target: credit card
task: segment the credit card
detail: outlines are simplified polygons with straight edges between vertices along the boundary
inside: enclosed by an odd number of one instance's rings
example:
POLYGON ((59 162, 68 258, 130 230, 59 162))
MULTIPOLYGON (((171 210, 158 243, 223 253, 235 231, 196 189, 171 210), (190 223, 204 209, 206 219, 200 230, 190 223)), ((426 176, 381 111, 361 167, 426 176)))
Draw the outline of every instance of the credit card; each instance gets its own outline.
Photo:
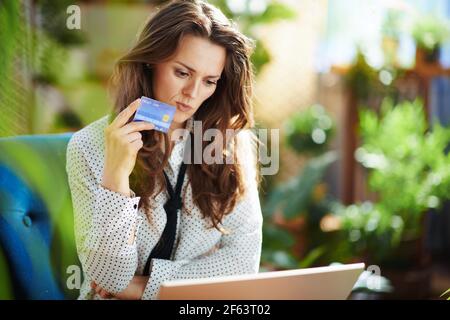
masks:
POLYGON ((173 120, 174 115, 176 111, 176 107, 167 104, 157 100, 156 100, 143 96, 142 95, 140 105, 137 110, 133 119, 133 121, 145 121, 153 123, 155 125, 155 129, 162 132, 167 133, 173 120))

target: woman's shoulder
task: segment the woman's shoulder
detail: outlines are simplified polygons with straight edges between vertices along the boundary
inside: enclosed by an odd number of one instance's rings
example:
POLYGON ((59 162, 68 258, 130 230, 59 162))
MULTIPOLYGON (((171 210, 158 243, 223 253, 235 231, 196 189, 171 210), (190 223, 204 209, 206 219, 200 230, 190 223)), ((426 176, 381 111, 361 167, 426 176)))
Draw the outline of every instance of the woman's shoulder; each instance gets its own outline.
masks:
POLYGON ((99 166, 102 163, 104 155, 104 130, 108 125, 110 116, 108 115, 95 121, 78 131, 74 133, 69 141, 66 154, 68 163, 73 162, 77 162, 83 159, 91 165, 99 166))
POLYGON ((237 135, 237 137, 238 149, 242 151, 243 152, 255 152, 256 148, 257 137, 251 129, 244 129, 240 131, 239 131, 237 135))
POLYGON ((92 148, 96 149, 104 144, 104 129, 108 126, 110 117, 111 116, 107 115, 91 123, 73 134, 69 142, 69 146, 75 146, 83 150, 87 148, 89 149, 92 148))
POLYGON ((250 129, 245 129, 240 131, 237 135, 237 155, 238 163, 241 167, 243 171, 246 182, 254 182, 257 178, 258 171, 257 169, 258 165, 257 154, 258 144, 258 140, 254 132, 250 129))

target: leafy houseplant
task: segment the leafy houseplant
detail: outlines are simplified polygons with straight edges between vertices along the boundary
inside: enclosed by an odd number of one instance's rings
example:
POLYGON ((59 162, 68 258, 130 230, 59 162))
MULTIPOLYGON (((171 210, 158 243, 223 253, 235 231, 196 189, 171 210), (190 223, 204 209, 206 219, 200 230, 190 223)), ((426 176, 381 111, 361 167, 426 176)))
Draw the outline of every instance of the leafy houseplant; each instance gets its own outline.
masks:
POLYGON ((306 267, 317 262, 317 259, 324 255, 326 250, 320 244, 324 243, 320 238, 320 224, 321 218, 330 212, 330 206, 331 202, 326 195, 326 186, 322 179, 329 165, 336 160, 336 154, 332 152, 326 152, 327 146, 334 131, 333 122, 322 106, 316 105, 293 115, 285 124, 286 140, 288 146, 300 154, 312 155, 303 169, 289 181, 282 183, 271 189, 263 206, 265 219, 264 232, 265 245, 262 256, 262 263, 280 269, 306 267), (312 244, 317 246, 312 248, 312 244))
POLYGON ((366 101, 369 97, 372 91, 378 91, 379 82, 377 72, 374 68, 369 65, 363 52, 358 48, 354 61, 351 67, 346 75, 344 80, 346 84, 350 90, 359 101, 366 101))
POLYGON ((324 254, 324 248, 317 243, 317 233, 321 232, 319 226, 321 218, 330 212, 331 201, 325 196, 326 186, 321 181, 328 166, 336 160, 336 154, 331 151, 311 159, 300 173, 288 181, 277 186, 269 193, 268 198, 263 207, 266 224, 264 229, 265 249, 262 257, 263 263, 268 263, 280 268, 291 268, 306 267, 315 262, 315 260, 324 254), (309 244, 315 244, 316 248, 311 248, 309 244), (308 239, 304 236, 308 233, 308 239))
POLYGON ((441 45, 450 38, 450 25, 449 21, 431 15, 419 16, 413 24, 411 32, 417 47, 417 59, 420 59, 420 55, 424 55, 425 62, 430 63, 436 62, 439 58, 441 45))
POLYGON ((240 1, 218 0, 210 0, 211 3, 215 5, 229 18, 238 23, 240 30, 245 34, 255 40, 255 49, 251 58, 256 74, 259 74, 263 66, 270 62, 272 57, 270 52, 256 31, 257 26, 268 25, 280 21, 294 19, 297 15, 293 8, 277 0, 260 1, 244 0, 240 1))
POLYGON ((362 110, 360 116, 360 127, 363 144, 356 152, 356 157, 359 163, 368 170, 368 187, 377 194, 378 200, 373 203, 356 204, 339 210, 342 220, 342 227, 348 233, 349 242, 353 244, 354 252, 360 255, 368 255, 374 263, 400 267, 406 267, 411 264, 417 251, 415 247, 404 245, 408 243, 420 244, 423 228, 424 213, 431 208, 437 208, 446 200, 450 198, 450 155, 445 151, 450 142, 450 129, 436 125, 433 130, 428 132, 422 103, 418 101, 412 102, 404 102, 396 106, 389 100, 385 100, 382 106, 380 118, 371 110, 362 110))
POLYGON ((305 111, 294 114, 290 120, 286 123, 285 127, 287 142, 297 153, 308 153, 317 154, 325 151, 328 143, 333 134, 333 123, 331 117, 327 114, 322 106, 318 104, 312 106, 305 111))
POLYGON ((422 103, 418 101, 401 103, 395 106, 390 100, 384 100, 379 116, 372 110, 362 110, 360 114, 360 132, 363 144, 355 153, 357 161, 368 171, 368 188, 376 194, 373 202, 358 203, 346 207, 340 206, 335 210, 341 222, 341 231, 347 236, 349 249, 353 256, 359 256, 369 265, 378 265, 383 275, 392 283, 394 290, 384 298, 398 298, 421 299, 428 298, 430 293, 431 271, 429 265, 430 259, 423 247, 424 241, 424 218, 429 209, 438 208, 442 203, 450 198, 450 156, 447 149, 450 142, 450 129, 438 125, 428 132, 422 103))

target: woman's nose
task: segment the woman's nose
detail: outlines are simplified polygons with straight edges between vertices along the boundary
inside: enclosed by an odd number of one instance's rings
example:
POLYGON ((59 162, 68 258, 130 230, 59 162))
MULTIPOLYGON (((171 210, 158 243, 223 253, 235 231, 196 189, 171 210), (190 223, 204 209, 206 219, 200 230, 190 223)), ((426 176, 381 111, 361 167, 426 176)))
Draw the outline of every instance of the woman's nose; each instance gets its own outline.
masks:
POLYGON ((197 83, 194 79, 193 81, 191 81, 185 86, 183 90, 183 94, 187 96, 191 99, 195 99, 197 97, 198 91, 198 86, 199 88, 198 81, 197 83))

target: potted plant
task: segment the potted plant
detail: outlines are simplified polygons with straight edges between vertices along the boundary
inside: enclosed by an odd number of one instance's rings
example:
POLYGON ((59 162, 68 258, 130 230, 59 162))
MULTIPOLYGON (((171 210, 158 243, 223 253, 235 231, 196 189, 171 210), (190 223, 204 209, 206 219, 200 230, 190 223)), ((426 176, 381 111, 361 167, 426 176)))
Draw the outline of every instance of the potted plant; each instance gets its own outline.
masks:
POLYGON ((450 128, 444 128, 438 125, 428 132, 422 103, 418 101, 401 103, 395 106, 390 100, 385 100, 382 106, 380 116, 369 110, 362 110, 360 114, 360 129, 363 143, 355 154, 357 161, 368 171, 368 185, 371 191, 376 192, 376 201, 356 204, 346 207, 341 206, 335 210, 340 218, 342 231, 347 234, 348 240, 354 254, 364 257, 370 264, 378 264, 384 272, 390 272, 393 284, 399 293, 402 281, 408 279, 407 272, 412 272, 419 283, 408 283, 407 293, 425 292, 430 273, 426 274, 428 258, 423 247, 423 222, 425 214, 430 208, 438 208, 442 203, 450 198, 450 155, 446 152, 450 139, 450 128))
POLYGON ((334 125, 330 116, 321 105, 315 104, 307 109, 296 113, 286 121, 284 128, 286 144, 298 154, 309 156, 306 165, 290 180, 279 184, 273 187, 268 194, 263 206, 263 211, 265 218, 265 223, 263 231, 266 245, 262 256, 263 264, 270 265, 278 269, 307 267, 317 262, 317 259, 325 253, 324 248, 319 246, 322 242, 318 239, 320 231, 319 225, 321 218, 330 211, 330 202, 327 196, 327 187, 322 179, 328 167, 336 160, 337 156, 334 152, 326 152, 334 130, 334 125), (312 243, 318 247, 311 247, 312 243))
POLYGON ((317 154, 324 152, 334 132, 332 119, 321 105, 316 104, 303 111, 299 112, 295 114, 286 122, 284 127, 286 135, 286 141, 289 146, 298 153, 317 154))
POLYGON ((366 57, 360 48, 358 46, 356 53, 355 59, 350 68, 346 74, 344 80, 347 86, 354 96, 358 101, 367 101, 371 94, 375 91, 379 91, 379 83, 377 70, 372 67, 367 61, 366 57))
POLYGON ((449 21, 432 15, 424 15, 418 17, 413 23, 411 32, 412 36, 416 43, 416 63, 435 63, 439 60, 441 46, 450 36, 450 25, 449 21))

